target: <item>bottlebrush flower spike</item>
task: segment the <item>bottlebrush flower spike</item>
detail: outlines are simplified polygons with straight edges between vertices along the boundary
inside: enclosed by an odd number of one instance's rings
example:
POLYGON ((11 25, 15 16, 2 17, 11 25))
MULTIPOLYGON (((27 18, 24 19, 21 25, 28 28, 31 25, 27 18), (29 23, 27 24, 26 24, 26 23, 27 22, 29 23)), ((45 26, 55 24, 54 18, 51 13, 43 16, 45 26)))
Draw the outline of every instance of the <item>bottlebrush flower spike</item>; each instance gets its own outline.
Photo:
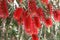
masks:
POLYGON ((23 12, 23 8, 17 8, 14 12, 14 16, 13 14, 14 19, 19 23, 17 24, 20 24, 20 20, 22 19, 20 19, 23 12))
POLYGON ((34 34, 38 34, 38 30, 37 29, 34 25, 33 21, 30 15, 28 16, 24 19, 24 26, 25 32, 31 35, 34 34))
POLYGON ((0 19, 1 17, 5 19, 9 16, 9 14, 7 4, 6 0, 1 0, 0 3, 0 19))
POLYGON ((37 9, 37 8, 35 0, 28 0, 28 8, 30 12, 35 13, 37 9))
POLYGON ((18 8, 14 11, 14 15, 13 16, 15 20, 19 20, 21 16, 21 15, 23 12, 23 8, 18 8))
POLYGON ((53 13, 52 8, 53 8, 52 4, 48 4, 47 7, 47 8, 49 11, 50 17, 53 13))
POLYGON ((52 13, 54 14, 54 19, 55 21, 60 22, 60 10, 56 10, 52 13))
POLYGON ((29 15, 28 17, 25 17, 24 21, 23 19, 24 23, 24 28, 27 33, 29 34, 33 33, 31 32, 32 24, 32 19, 29 15))
POLYGON ((38 36, 33 34, 32 35, 32 40, 39 40, 38 36))
POLYGON ((43 12, 43 9, 42 8, 38 8, 37 11, 37 13, 41 20, 44 21, 45 20, 45 16, 43 12))
POLYGON ((41 0, 42 3, 46 5, 50 2, 47 0, 41 0))
POLYGON ((49 28, 53 26, 52 19, 50 18, 46 18, 45 20, 45 24, 47 28, 49 28))
MULTIPOLYGON (((31 34, 39 35, 38 34, 38 30, 35 25, 33 25, 31 29, 32 33, 31 34)), ((35 23, 31 23, 33 24, 35 23)))
POLYGON ((40 18, 36 16, 35 15, 34 20, 35 25, 37 28, 41 28, 40 18))
POLYGON ((38 8, 37 10, 38 16, 43 16, 43 9, 42 8, 38 8))

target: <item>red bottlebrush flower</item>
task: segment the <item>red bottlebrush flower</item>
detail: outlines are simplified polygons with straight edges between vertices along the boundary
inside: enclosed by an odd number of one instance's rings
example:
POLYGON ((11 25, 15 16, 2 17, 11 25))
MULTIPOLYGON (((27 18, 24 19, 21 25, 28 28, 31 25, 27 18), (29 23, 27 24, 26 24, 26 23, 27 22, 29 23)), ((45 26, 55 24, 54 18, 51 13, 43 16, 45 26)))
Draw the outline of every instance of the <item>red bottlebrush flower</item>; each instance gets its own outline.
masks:
POLYGON ((58 22, 60 22, 60 10, 55 10, 53 14, 54 14, 54 20, 58 22))
POLYGON ((41 28, 40 18, 36 16, 35 15, 34 20, 35 25, 37 28, 41 28))
POLYGON ((37 9, 37 8, 35 0, 28 0, 28 8, 30 12, 35 13, 37 9))
POLYGON ((26 32, 27 33, 31 35, 34 34, 38 34, 38 30, 37 29, 34 25, 33 21, 30 15, 28 16, 24 19, 24 28, 26 32))
POLYGON ((24 28, 27 33, 30 34, 32 33, 31 30, 33 24, 32 23, 32 18, 30 16, 26 16, 28 17, 25 17, 23 21, 24 21, 24 28))
POLYGON ((45 20, 45 16, 43 12, 43 9, 42 8, 38 8, 37 11, 37 13, 41 20, 44 21, 45 20))
POLYGON ((52 19, 50 18, 46 18, 45 20, 45 24, 47 28, 48 28, 52 27, 53 23, 52 24, 52 19))
POLYGON ((25 18, 24 22, 25 28, 30 28, 31 25, 32 27, 32 18, 29 16, 25 18))
POLYGON ((23 12, 23 8, 17 8, 15 11, 13 16, 14 18, 18 23, 19 24, 20 24, 22 20, 21 21, 21 16, 23 12))
POLYGON ((19 20, 21 16, 21 15, 23 12, 23 8, 17 8, 15 11, 13 16, 15 20, 19 20))
POLYGON ((1 17, 5 19, 6 18, 9 16, 8 12, 9 14, 7 4, 6 0, 2 0, 1 2, 0 0, 0 19, 1 17))
POLYGON ((38 34, 38 29, 33 25, 31 29, 32 33, 31 34, 39 35, 38 34))
POLYGON ((43 16, 44 14, 43 13, 43 9, 42 8, 38 8, 37 10, 38 16, 43 16))
POLYGON ((47 5, 49 2, 48 0, 41 0, 42 3, 47 5))
POLYGON ((33 34, 32 35, 32 40, 39 40, 38 36, 33 34))
POLYGON ((47 7, 49 11, 49 14, 52 15, 53 14, 52 7, 54 7, 50 4, 48 4, 47 7))

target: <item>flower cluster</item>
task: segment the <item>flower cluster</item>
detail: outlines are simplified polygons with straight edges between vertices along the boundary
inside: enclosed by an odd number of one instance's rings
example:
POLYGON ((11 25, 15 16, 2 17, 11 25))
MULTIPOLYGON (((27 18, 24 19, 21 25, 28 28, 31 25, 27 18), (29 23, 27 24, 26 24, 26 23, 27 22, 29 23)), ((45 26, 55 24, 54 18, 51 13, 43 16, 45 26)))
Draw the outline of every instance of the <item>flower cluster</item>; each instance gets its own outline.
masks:
MULTIPOLYGON (((39 40, 38 36, 37 36, 39 32, 39 29, 43 28, 42 27, 42 22, 46 27, 47 28, 51 28, 53 26, 52 17, 54 17, 54 20, 58 22, 60 22, 60 10, 59 9, 53 10, 53 5, 48 2, 48 0, 41 0, 41 3, 45 5, 46 5, 46 9, 48 10, 44 11, 44 9, 40 7, 37 7, 36 2, 36 0, 28 0, 27 4, 28 2, 28 7, 26 11, 24 8, 20 7, 21 8, 16 8, 16 10, 14 12, 13 17, 17 22, 19 26, 20 24, 24 25, 24 29, 26 33, 32 36, 32 40, 39 40)), ((7 1, 4 0, 0 1, 1 2, 3 3, 1 4, 0 5, 0 18, 6 18, 10 15, 9 14, 6 2, 7 1)), ((20 0, 21 2, 23 1, 21 0, 20 0)))

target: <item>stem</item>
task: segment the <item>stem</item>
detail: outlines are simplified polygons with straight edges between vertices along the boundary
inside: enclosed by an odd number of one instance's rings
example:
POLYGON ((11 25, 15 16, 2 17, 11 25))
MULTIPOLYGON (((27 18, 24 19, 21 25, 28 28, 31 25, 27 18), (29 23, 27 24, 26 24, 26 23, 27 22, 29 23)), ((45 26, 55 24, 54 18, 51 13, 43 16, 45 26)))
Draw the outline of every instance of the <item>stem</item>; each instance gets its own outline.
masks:
POLYGON ((43 24, 42 27, 39 31, 39 40, 40 40, 40 37, 42 37, 41 33, 42 35, 43 24))
POLYGON ((23 40, 23 36, 24 32, 22 29, 22 33, 20 39, 21 40, 23 40))
MULTIPOLYGON (((20 35, 20 30, 21 32, 20 27, 20 25, 17 30, 18 30, 18 35, 20 35)), ((17 39, 18 40, 20 39, 20 36, 18 36, 17 39)))
POLYGON ((20 40, 21 36, 21 30, 22 32, 21 28, 22 29, 20 25, 19 26, 17 29, 18 31, 18 35, 17 40, 20 40))
POLYGON ((6 39, 4 37, 4 35, 6 30, 5 25, 6 22, 3 18, 2 25, 2 40, 6 39))
POLYGON ((55 26, 55 39, 57 40, 57 36, 58 28, 59 24, 57 23, 55 26))
POLYGON ((46 28, 45 26, 44 35, 44 40, 48 40, 46 38, 46 28))
POLYGON ((7 30, 8 26, 6 29, 6 34, 5 32, 6 38, 6 40, 8 40, 8 28, 7 30))

